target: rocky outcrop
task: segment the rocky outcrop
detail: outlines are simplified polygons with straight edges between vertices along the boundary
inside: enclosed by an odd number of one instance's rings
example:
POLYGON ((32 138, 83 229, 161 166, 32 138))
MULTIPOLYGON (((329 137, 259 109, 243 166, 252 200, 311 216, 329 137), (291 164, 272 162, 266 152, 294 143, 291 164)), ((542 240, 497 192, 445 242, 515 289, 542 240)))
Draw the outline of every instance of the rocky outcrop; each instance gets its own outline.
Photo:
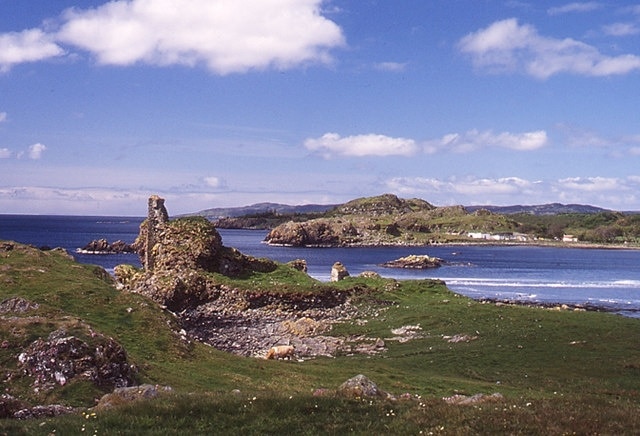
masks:
POLYGON ((147 218, 141 225, 140 234, 135 244, 137 250, 141 257, 142 263, 147 271, 152 271, 154 267, 154 258, 153 249, 156 243, 156 236, 162 229, 169 220, 168 213, 164 205, 165 200, 156 195, 152 195, 148 200, 148 214, 147 218))
POLYGON ((90 242, 83 247, 76 250, 76 252, 84 254, 112 254, 131 253, 135 253, 136 249, 133 244, 129 244, 121 240, 114 241, 113 243, 109 243, 107 239, 98 239, 90 242))
POLYGON ((347 245, 352 243, 356 243, 361 240, 361 236, 353 223, 341 220, 336 220, 325 218, 319 218, 302 223, 296 222, 288 222, 275 228, 269 233, 265 239, 267 243, 274 245, 297 246, 314 246, 318 247, 347 245))
POLYGON ((480 230, 490 232, 499 231, 503 232, 514 231, 518 225, 515 221, 499 215, 469 214, 463 206, 435 207, 425 201, 416 199, 405 200, 390 194, 380 196, 353 200, 326 213, 321 217, 301 222, 290 221, 274 227, 265 238, 265 242, 272 245, 322 247, 357 246, 383 246, 388 245, 421 246, 442 242, 454 242, 456 237, 465 242, 467 232, 480 230))
POLYGON ((210 273, 218 273, 231 277, 239 277, 252 271, 271 272, 278 266, 275 262, 244 255, 235 249, 223 246, 221 237, 210 221, 200 217, 181 218, 169 221, 163 199, 153 195, 149 200, 149 215, 140 227, 140 233, 135 243, 145 271, 141 271, 129 265, 119 265, 114 269, 120 288, 145 295, 174 311, 180 311, 217 298, 221 292, 221 287, 212 277, 210 273))
POLYGON ((381 266, 391 268, 418 269, 438 268, 445 262, 439 258, 426 255, 409 255, 401 258, 383 263, 381 266))
POLYGON ((87 379, 102 388, 111 388, 133 385, 136 372, 128 362, 126 353, 123 347, 114 340, 95 333, 91 344, 74 335, 70 335, 64 330, 56 330, 50 334, 46 340, 38 339, 32 343, 19 354, 18 359, 20 366, 25 374, 33 378, 34 389, 45 392, 52 389, 57 385, 63 386, 78 378, 87 379))
POLYGON ((332 267, 330 275, 330 281, 335 282, 340 281, 349 276, 349 273, 346 267, 340 262, 335 262, 332 267))
MULTIPOLYGON (((183 337, 197 340, 222 350, 245 356, 264 357, 271 347, 279 345, 294 346, 296 359, 354 353, 376 354, 386 351, 385 342, 378 338, 342 338, 325 335, 335 322, 343 322, 358 316, 358 310, 350 304, 349 292, 321 286, 306 292, 240 289, 233 286, 231 281, 220 278, 220 274, 230 277, 243 277, 258 272, 268 273, 280 266, 269 259, 259 259, 242 254, 238 250, 224 246, 220 236, 211 222, 201 217, 189 217, 166 221, 154 219, 155 209, 150 208, 150 216, 141 226, 140 234, 136 242, 139 246, 145 269, 141 270, 128 265, 120 265, 115 268, 115 274, 121 289, 146 295, 174 313, 181 328, 183 337)), ((288 267, 303 272, 306 268, 306 261, 296 259, 288 267)), ((343 266, 338 274, 342 279, 348 274, 343 266)), ((161 204, 156 198, 153 204, 161 204)))

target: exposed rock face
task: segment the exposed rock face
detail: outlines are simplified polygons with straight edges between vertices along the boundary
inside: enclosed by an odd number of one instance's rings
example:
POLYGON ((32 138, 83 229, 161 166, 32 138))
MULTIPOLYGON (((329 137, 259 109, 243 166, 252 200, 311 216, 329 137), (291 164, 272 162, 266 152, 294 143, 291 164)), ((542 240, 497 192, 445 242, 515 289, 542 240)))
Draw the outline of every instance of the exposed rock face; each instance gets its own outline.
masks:
MULTIPOLYGON (((236 277, 256 272, 270 272, 279 267, 274 261, 244 255, 237 250, 223 246, 221 238, 211 222, 202 217, 183 218, 167 221, 160 220, 156 225, 149 225, 154 219, 150 208, 150 218, 142 224, 138 241, 147 268, 143 271, 127 265, 116 266, 115 274, 121 288, 133 292, 144 294, 175 313, 185 337, 193 338, 222 350, 245 356, 264 357, 270 348, 277 345, 292 345, 295 349, 295 358, 357 353, 377 354, 386 351, 385 343, 378 338, 341 338, 325 335, 335 322, 345 321, 358 316, 358 310, 348 302, 350 293, 329 288, 299 293, 236 289, 225 280, 220 280, 219 274, 236 277)), ((303 272, 306 268, 306 261, 296 260, 290 266, 303 272)), ((338 274, 342 279, 347 273, 343 266, 338 274)))
POLYGON ((39 339, 30 344, 18 357, 19 362, 24 372, 34 378, 34 386, 39 390, 47 391, 57 385, 63 386, 75 378, 87 378, 98 386, 109 388, 133 385, 135 372, 127 361, 127 356, 124 348, 111 338, 107 338, 94 333, 95 339, 95 344, 91 345, 75 336, 69 335, 63 330, 58 330, 51 333, 47 340, 39 339))
POLYGON ((307 264, 306 260, 302 259, 296 259, 287 263, 287 264, 295 269, 306 273, 307 271, 307 264))
POLYGON ((161 230, 165 223, 169 221, 168 213, 164 205, 164 200, 156 195, 152 195, 148 201, 148 215, 146 220, 141 226, 141 230, 140 237, 142 237, 142 241, 138 243, 139 251, 144 266, 147 271, 152 271, 154 267, 154 260, 153 249, 156 243, 156 236, 161 230))
POLYGON ((339 220, 334 220, 323 218, 319 218, 302 223, 294 222, 287 222, 277 227, 270 232, 264 240, 270 244, 275 245, 298 246, 332 246, 345 245, 349 243, 357 243, 360 239, 358 231, 352 223, 339 220))
POLYGON ((115 274, 121 288, 146 295, 174 311, 180 311, 217 298, 220 294, 221 288, 208 273, 216 272, 235 278, 250 271, 270 272, 278 266, 273 261, 244 255, 237 250, 223 246, 222 239, 212 223, 202 217, 183 218, 169 221, 163 199, 153 195, 149 200, 149 216, 141 225, 139 235, 135 243, 145 269, 144 273, 126 264, 116 267, 115 274))
POLYGON ((289 221, 273 228, 264 240, 271 245, 299 246, 383 246, 387 245, 422 246, 440 242, 452 242, 452 235, 459 235, 462 242, 468 231, 505 232, 513 231, 519 226, 516 222, 501 215, 489 214, 470 215, 463 206, 435 207, 423 200, 415 199, 401 199, 394 195, 387 194, 375 197, 357 199, 336 207, 321 217, 300 222, 289 221))
POLYGON ((114 241, 113 243, 109 243, 106 239, 100 239, 98 240, 93 240, 83 247, 77 250, 78 252, 88 254, 110 254, 131 253, 135 253, 136 249, 132 244, 128 244, 121 240, 114 241))
POLYGON ((398 259, 380 264, 384 267, 394 268, 417 269, 421 269, 436 268, 442 266, 443 260, 439 258, 426 255, 410 255, 398 259))
POLYGON ((331 270, 330 279, 332 282, 336 282, 342 280, 350 275, 349 274, 349 273, 345 266, 340 262, 335 262, 331 270))

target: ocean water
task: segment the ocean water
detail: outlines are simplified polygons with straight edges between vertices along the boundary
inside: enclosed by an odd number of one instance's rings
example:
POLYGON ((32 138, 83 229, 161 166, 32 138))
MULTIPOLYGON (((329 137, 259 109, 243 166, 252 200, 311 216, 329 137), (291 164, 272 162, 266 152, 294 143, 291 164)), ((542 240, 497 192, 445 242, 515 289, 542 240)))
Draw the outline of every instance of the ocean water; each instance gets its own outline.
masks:
MULTIPOLYGON (((219 229, 224 245, 237 248, 244 253, 259 257, 266 257, 283 262, 298 259, 307 260, 309 274, 318 280, 328 281, 332 264, 340 260, 353 276, 365 271, 375 271, 383 276, 401 279, 435 278, 444 280, 452 291, 477 299, 491 298, 550 303, 585 304, 604 308, 623 315, 640 318, 640 250, 579 249, 526 246, 463 246, 320 248, 274 247, 261 243, 267 231, 219 229), (407 270, 383 268, 379 264, 412 254, 426 254, 444 259, 446 263, 441 268, 424 270, 407 270)), ((118 239, 131 243, 137 235, 142 218, 103 217, 35 216, 0 215, 0 239, 12 240, 37 246, 62 247, 74 255, 79 262, 97 264, 111 271, 118 264, 127 263, 139 266, 140 262, 136 254, 110 255, 86 255, 74 252, 94 239, 105 238, 111 242, 118 239)))

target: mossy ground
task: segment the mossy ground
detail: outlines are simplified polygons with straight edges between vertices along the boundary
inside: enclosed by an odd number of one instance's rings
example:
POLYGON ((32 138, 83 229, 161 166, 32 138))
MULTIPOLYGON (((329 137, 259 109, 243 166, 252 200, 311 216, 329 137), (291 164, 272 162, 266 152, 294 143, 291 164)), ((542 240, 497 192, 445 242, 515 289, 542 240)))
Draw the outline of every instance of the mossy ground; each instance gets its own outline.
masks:
MULTIPOLYGON (((24 421, 0 420, 0 433, 13 434, 228 434, 344 434, 430 434, 636 434, 640 432, 640 320, 606 314, 484 304, 451 293, 442 282, 352 278, 335 284, 322 284, 283 266, 272 274, 258 273, 237 281, 238 288, 276 291, 301 289, 308 293, 331 286, 354 293, 354 300, 367 317, 335 326, 332 334, 385 338, 388 351, 380 356, 342 356, 304 361, 269 361, 234 356, 197 343, 180 341, 172 316, 139 295, 120 293, 96 267, 76 264, 58 253, 22 248, 0 253, 0 301, 17 296, 39 304, 39 309, 23 314, 2 315, 2 338, 11 344, 0 350, 3 374, 14 373, 15 377, 3 379, 5 389, 13 395, 33 399, 28 378, 17 375, 17 355, 21 347, 59 327, 59 323, 86 324, 121 343, 138 369, 140 382, 172 386, 173 393, 152 401, 143 401, 93 413, 24 421), (361 373, 376 382, 380 389, 396 394, 409 393, 415 400, 394 402, 312 396, 316 388, 334 389, 347 379, 361 373), (445 396, 497 392, 505 396, 501 402, 468 406, 450 405, 441 400, 445 396), (419 324, 422 336, 406 342, 390 340, 392 328, 419 324), (469 340, 453 343, 447 338, 466 335, 469 340)), ((71 383, 43 400, 90 407, 102 393, 89 385, 71 383)))

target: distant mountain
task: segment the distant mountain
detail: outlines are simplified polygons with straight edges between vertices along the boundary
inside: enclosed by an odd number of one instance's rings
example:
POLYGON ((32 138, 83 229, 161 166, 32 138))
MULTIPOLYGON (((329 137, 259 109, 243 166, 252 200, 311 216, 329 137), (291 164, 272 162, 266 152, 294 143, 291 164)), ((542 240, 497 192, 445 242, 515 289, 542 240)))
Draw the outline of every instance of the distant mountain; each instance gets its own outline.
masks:
POLYGON ((481 206, 477 205, 464 207, 470 212, 474 212, 480 209, 485 209, 494 213, 506 215, 519 214, 546 215, 552 215, 572 213, 587 214, 594 214, 604 212, 610 212, 610 210, 594 206, 577 204, 572 204, 550 203, 552 204, 532 205, 493 206, 481 206))
POLYGON ((189 215, 203 216, 209 219, 230 218, 269 213, 284 214, 290 214, 323 213, 337 206, 335 205, 321 205, 317 204, 295 205, 290 205, 275 203, 266 202, 240 207, 218 208, 206 209, 189 215))
MULTIPOLYGON (((193 213, 187 214, 193 216, 193 215, 202 216, 213 220, 221 218, 231 218, 268 213, 273 213, 285 215, 291 214, 323 213, 342 205, 332 204, 323 205, 319 204, 291 205, 266 202, 240 207, 218 208, 212 208, 193 213)), ((610 210, 589 205, 573 204, 549 203, 551 204, 533 205, 519 205, 503 206, 479 205, 465 206, 465 209, 471 213, 481 209, 485 209, 494 213, 506 215, 519 214, 546 215, 552 215, 570 213, 592 214, 611 211, 610 210)))

